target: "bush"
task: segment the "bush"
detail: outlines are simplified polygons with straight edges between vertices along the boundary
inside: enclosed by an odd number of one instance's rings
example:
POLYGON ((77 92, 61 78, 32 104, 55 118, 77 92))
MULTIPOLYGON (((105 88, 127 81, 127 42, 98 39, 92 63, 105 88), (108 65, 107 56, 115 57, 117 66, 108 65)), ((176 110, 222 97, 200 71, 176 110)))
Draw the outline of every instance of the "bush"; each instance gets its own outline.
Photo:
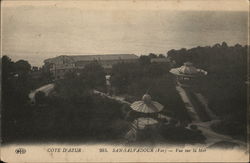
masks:
POLYGON ((214 131, 219 133, 229 135, 233 137, 234 138, 239 139, 243 141, 246 141, 247 135, 246 131, 247 127, 246 123, 243 123, 235 120, 235 118, 232 118, 232 116, 225 118, 221 121, 217 123, 212 124, 211 127, 214 131))
POLYGON ((35 139, 40 141, 44 139, 48 141, 50 140, 54 140, 58 142, 73 140, 76 141, 86 141, 86 140, 95 142, 100 141, 110 141, 116 138, 122 137, 124 133, 124 129, 128 128, 127 127, 127 123, 123 120, 123 114, 121 109, 122 105, 115 101, 84 91, 85 92, 79 92, 74 96, 65 96, 57 95, 48 97, 46 101, 46 106, 42 105, 39 105, 34 108, 33 115, 33 133, 35 139))

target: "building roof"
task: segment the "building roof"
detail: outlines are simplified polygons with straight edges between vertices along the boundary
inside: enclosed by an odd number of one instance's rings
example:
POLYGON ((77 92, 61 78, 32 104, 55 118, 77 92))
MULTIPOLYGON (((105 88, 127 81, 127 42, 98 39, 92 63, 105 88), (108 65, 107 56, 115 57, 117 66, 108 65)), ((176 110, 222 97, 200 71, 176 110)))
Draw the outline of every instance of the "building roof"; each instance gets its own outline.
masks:
POLYGON ((57 57, 51 58, 44 60, 45 64, 46 62, 48 63, 52 63, 57 60, 60 59, 65 58, 63 59, 67 58, 67 59, 72 61, 74 62, 81 61, 85 61, 102 60, 121 60, 119 59, 123 60, 134 59, 139 59, 137 58, 139 57, 134 54, 106 54, 102 55, 69 55, 71 56, 62 55, 57 57))
POLYGON ((137 56, 133 54, 108 54, 104 55, 81 55, 73 56, 71 57, 75 60, 73 61, 82 61, 97 60, 116 60, 123 59, 121 60, 128 59, 138 59, 138 56, 137 56))

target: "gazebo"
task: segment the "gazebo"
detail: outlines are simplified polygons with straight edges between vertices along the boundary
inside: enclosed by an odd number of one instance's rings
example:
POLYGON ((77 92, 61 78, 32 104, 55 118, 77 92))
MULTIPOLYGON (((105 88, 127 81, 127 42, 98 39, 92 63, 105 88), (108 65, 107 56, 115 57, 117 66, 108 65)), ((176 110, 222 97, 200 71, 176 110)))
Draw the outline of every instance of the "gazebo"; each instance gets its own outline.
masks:
POLYGON ((134 141, 138 140, 138 135, 140 140, 142 137, 143 139, 147 137, 147 138, 151 137, 156 134, 155 131, 159 123, 158 119, 158 113, 162 111, 164 107, 163 105, 157 102, 152 100, 150 95, 148 94, 144 94, 141 101, 136 101, 130 105, 131 111, 129 115, 130 118, 132 118, 131 124, 131 128, 127 133, 125 137, 130 141, 134 141))
POLYGON ((178 68, 174 68, 170 70, 170 73, 174 74, 176 76, 177 82, 180 86, 185 87, 191 87, 196 85, 199 78, 203 76, 207 75, 207 72, 201 69, 194 67, 192 63, 190 62, 185 62, 184 65, 178 68))

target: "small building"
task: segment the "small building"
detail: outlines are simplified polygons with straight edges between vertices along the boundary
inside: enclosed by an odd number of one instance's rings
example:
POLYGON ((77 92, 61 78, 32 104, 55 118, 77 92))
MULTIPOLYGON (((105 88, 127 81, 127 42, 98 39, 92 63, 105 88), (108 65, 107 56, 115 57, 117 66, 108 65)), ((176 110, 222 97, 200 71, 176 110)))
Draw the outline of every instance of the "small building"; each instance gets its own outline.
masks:
POLYGON ((174 68, 170 70, 170 73, 174 74, 176 76, 177 82, 180 86, 185 87, 191 87, 196 85, 198 81, 198 78, 203 77, 201 76, 207 75, 207 72, 201 69, 199 69, 193 66, 194 65, 190 62, 185 62, 184 65, 178 68, 174 68))
POLYGON ((71 72, 75 69, 83 69, 86 65, 92 63, 90 62, 96 61, 104 68, 106 72, 110 72, 110 69, 111 71, 113 65, 118 63, 125 62, 133 63, 138 61, 138 56, 137 56, 133 54, 107 54, 105 55, 72 55, 70 56, 64 55, 44 60, 45 67, 47 67, 54 77, 56 79, 62 79, 67 72, 71 72))

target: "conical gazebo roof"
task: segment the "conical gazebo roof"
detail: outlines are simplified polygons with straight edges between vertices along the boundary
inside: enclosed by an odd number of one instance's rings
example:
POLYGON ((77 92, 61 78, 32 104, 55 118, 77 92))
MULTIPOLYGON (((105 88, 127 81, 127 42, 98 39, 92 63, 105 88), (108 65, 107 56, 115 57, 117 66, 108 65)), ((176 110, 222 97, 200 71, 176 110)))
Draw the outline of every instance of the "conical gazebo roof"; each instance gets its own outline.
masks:
POLYGON ((170 74, 171 73, 175 75, 184 76, 194 77, 195 76, 206 75, 207 73, 207 72, 201 69, 199 69, 193 66, 194 65, 190 62, 186 62, 183 64, 184 65, 178 68, 174 68, 170 70, 170 74))
POLYGON ((135 101, 135 102, 131 104, 131 107, 134 111, 144 113, 154 113, 159 112, 163 110, 164 106, 159 103, 155 101, 153 101, 151 100, 151 96, 147 94, 145 94, 142 98, 142 100, 140 101, 135 101))

